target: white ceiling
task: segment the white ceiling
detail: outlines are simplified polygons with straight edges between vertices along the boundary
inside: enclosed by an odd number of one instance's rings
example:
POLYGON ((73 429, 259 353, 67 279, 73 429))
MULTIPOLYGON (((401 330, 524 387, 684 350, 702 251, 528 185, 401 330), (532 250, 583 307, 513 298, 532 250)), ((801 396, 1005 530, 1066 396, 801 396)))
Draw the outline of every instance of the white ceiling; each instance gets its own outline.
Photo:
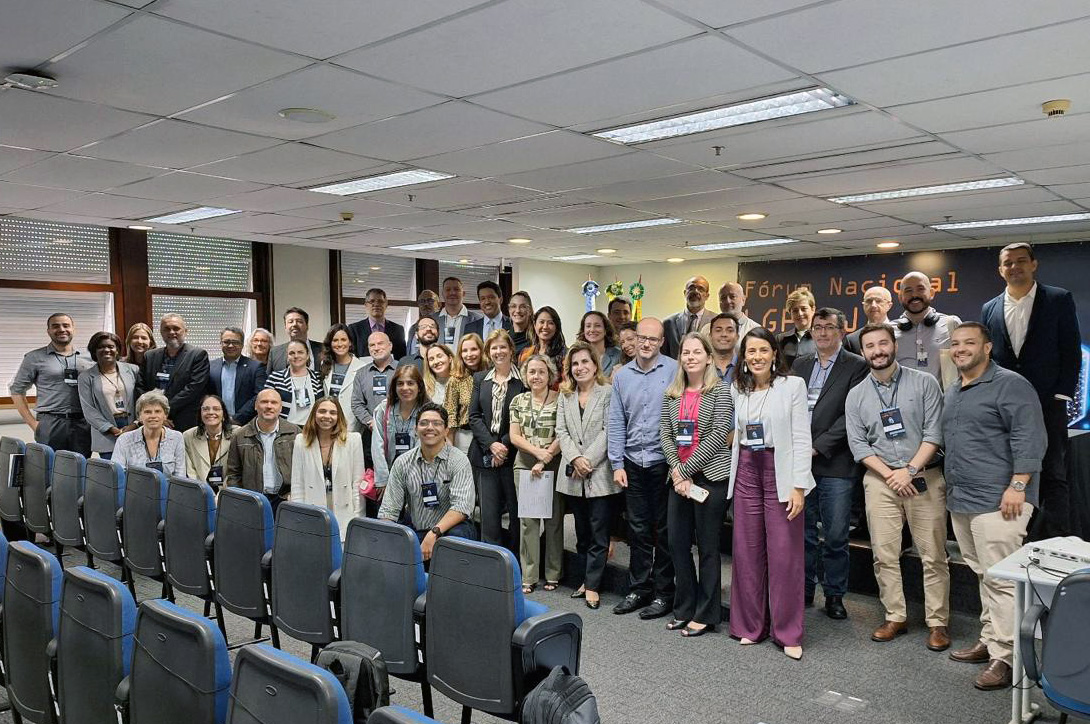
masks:
POLYGON ((954 247, 1014 237, 1048 241, 1088 237, 1090 222, 953 232, 932 230, 935 223, 1090 211, 1090 6, 1068 0, 875 3, 869 0, 376 0, 364 3, 347 0, 6 0, 0 26, 0 68, 37 71, 57 78, 56 90, 0 89, 0 214, 116 226, 204 204, 239 210, 238 214, 170 230, 270 242, 379 252, 399 244, 468 237, 483 243, 425 255, 492 260, 505 256, 546 258, 614 247, 619 252, 591 263, 613 264, 732 255, 747 259, 860 253, 891 237, 908 250, 954 247), (590 136, 590 132, 821 85, 858 101, 851 107, 626 147, 590 136), (828 196, 1017 175, 1024 186, 847 206, 829 203, 828 196), (316 185, 415 167, 456 174, 448 180, 342 198, 306 190, 316 185), (583 236, 563 229, 663 216, 681 218, 684 224, 583 236), (685 245, 774 237, 796 238, 804 244, 701 254, 685 245), (276 112, 285 107, 318 108, 336 117, 318 125, 282 119, 276 112), (1072 99, 1068 117, 1046 119, 1039 105, 1054 98, 1072 99), (747 210, 770 215, 757 223, 737 220, 747 210), (510 237, 531 237, 528 247, 505 244, 510 237), (817 235, 826 226, 844 229, 840 235, 817 235))

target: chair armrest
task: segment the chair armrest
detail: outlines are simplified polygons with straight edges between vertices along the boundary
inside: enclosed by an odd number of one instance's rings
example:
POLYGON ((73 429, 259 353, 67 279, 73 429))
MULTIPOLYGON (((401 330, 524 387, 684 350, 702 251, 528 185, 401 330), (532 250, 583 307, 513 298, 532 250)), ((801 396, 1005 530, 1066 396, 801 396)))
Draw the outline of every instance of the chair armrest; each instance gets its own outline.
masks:
POLYGON ((114 706, 118 724, 127 724, 129 717, 130 683, 130 677, 125 677, 120 682, 115 692, 115 702, 114 706))
POLYGON ((207 556, 211 556, 214 550, 215 533, 211 533, 204 539, 204 544, 205 552, 207 556))
POLYGON ((583 620, 575 613, 555 611, 528 618, 517 627, 512 636, 512 645, 515 649, 516 682, 525 682, 530 678, 546 673, 556 666, 565 666, 571 674, 578 674, 583 620))
POLYGON ((336 596, 339 597, 342 573, 342 569, 336 569, 330 576, 328 580, 328 587, 331 598, 336 596))
POLYGON ((272 549, 264 553, 261 560, 261 566, 263 573, 271 573, 272 567, 272 549))
POLYGON ((1035 604, 1027 610, 1022 619, 1019 634, 1018 644, 1022 655, 1022 661, 1027 677, 1036 684, 1040 684, 1040 673, 1035 642, 1038 623, 1042 626, 1042 635, 1047 635, 1048 610, 1043 604, 1035 604))
POLYGON ((414 620, 418 619, 422 621, 426 610, 426 605, 427 591, 421 594, 415 599, 413 608, 414 620))
POLYGON ((341 640, 342 636, 340 631, 341 613, 340 586, 342 572, 340 568, 332 572, 327 581, 327 589, 330 614, 333 633, 335 640, 341 640))
POLYGON ((58 662, 57 658, 58 644, 58 640, 54 638, 48 642, 46 649, 46 654, 49 662, 48 677, 50 700, 54 716, 54 721, 61 722, 58 693, 58 662))

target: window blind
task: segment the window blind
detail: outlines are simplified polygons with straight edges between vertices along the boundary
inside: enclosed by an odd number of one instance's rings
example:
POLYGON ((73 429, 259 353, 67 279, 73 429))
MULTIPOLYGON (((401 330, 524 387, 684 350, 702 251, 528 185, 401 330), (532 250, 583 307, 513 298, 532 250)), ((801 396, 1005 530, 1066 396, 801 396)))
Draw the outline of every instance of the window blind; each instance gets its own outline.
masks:
MULTIPOLYGON (((414 259, 348 251, 341 253, 341 272, 342 296, 350 298, 365 298, 367 290, 373 288, 380 288, 385 291, 388 299, 415 302, 417 293, 416 284, 416 265, 414 259)), ((346 319, 358 318, 349 313, 346 306, 346 319)))
POLYGON ((110 283, 110 267, 108 230, 104 227, 65 224, 0 216, 0 277, 8 279, 81 283, 110 283))
POLYGON ((242 292, 252 291, 252 242, 219 238, 201 237, 167 233, 151 232, 148 236, 148 261, 149 281, 152 286, 242 292))
MULTIPOLYGON (((484 281, 490 281, 498 283, 499 277, 499 266, 463 264, 453 262, 439 261, 439 273, 440 283, 448 277, 457 277, 462 281, 465 294, 465 304, 475 304, 479 302, 476 289, 477 285, 484 281)), ((442 289, 437 290, 442 300, 442 289)))
MULTIPOLYGON (((221 331, 227 327, 242 327, 247 340, 256 326, 256 300, 241 298, 200 297, 175 295, 153 295, 152 302, 154 327, 163 316, 169 313, 181 315, 188 328, 186 343, 205 349, 213 359, 222 356, 219 340, 221 331)), ((156 328, 157 344, 162 344, 156 328)))

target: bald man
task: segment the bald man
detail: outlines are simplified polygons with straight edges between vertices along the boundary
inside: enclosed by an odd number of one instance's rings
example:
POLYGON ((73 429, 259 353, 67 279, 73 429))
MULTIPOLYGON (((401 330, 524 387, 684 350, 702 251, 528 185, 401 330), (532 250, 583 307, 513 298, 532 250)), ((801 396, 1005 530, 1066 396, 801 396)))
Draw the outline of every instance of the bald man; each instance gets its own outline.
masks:
POLYGON ((862 299, 862 306, 866 321, 844 339, 844 347, 855 354, 861 354, 861 348, 859 337, 862 328, 867 324, 880 324, 891 325, 888 315, 892 305, 892 295, 886 287, 876 285, 868 288, 864 293, 862 299))
POLYGON ((710 295, 710 284, 706 278, 698 275, 687 280, 684 290, 686 309, 667 318, 662 324, 664 328, 664 344, 661 352, 671 358, 676 359, 680 350, 679 341, 687 332, 696 332, 711 322, 714 313, 704 307, 710 295))
POLYGON ((148 351, 141 366, 141 378, 136 395, 154 389, 159 389, 167 396, 170 407, 170 421, 174 429, 183 431, 197 425, 200 398, 205 394, 209 382, 210 363, 208 354, 204 349, 186 344, 187 327, 183 318, 176 314, 167 314, 160 320, 160 334, 164 345, 148 351))
POLYGON ((659 432, 659 424, 664 392, 677 372, 677 363, 660 352, 664 342, 663 324, 656 318, 646 317, 637 324, 637 344, 635 358, 614 372, 608 420, 607 451, 615 483, 626 489, 625 501, 631 553, 629 572, 629 593, 613 610, 615 614, 626 614, 642 608, 640 618, 651 619, 663 616, 672 611, 674 592, 674 569, 671 561, 667 535, 668 465, 663 454, 659 432))
MULTIPOLYGON (((720 288, 718 292, 719 305, 721 313, 732 313, 737 315, 738 338, 739 342, 749 331, 760 326, 756 321, 749 318, 744 311, 747 299, 744 289, 740 283, 734 282, 726 282, 720 288)), ((709 336, 711 329, 710 325, 702 327, 700 331, 709 336)))
POLYGON ((929 373, 938 381, 943 389, 957 380, 958 374, 950 356, 950 341, 952 330, 962 322, 959 317, 940 313, 931 306, 934 296, 929 275, 914 270, 905 275, 900 282, 899 296, 904 312, 902 316, 893 322, 897 341, 897 362, 901 365, 929 373))

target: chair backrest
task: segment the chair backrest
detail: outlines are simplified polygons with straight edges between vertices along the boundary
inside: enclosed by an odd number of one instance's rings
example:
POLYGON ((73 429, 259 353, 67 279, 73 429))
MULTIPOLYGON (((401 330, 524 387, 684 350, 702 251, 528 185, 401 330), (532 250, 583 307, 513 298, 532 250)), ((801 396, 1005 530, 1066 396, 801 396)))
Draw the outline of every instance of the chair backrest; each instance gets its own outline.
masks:
POLYGON ((340 595, 341 639, 366 643, 382 652, 387 671, 393 674, 413 674, 418 668, 414 629, 413 608, 416 598, 425 591, 427 580, 417 536, 410 528, 393 522, 357 517, 348 523, 341 569, 340 595))
MULTIPOLYGON (((8 548, 9 544, 5 535, 0 530, 0 606, 3 602, 4 592, 6 585, 6 571, 8 556, 8 548)), ((0 659, 2 659, 2 651, 0 651, 0 659)))
POLYGON ((216 511, 214 550, 214 579, 217 599, 228 611, 253 620, 264 620, 268 615, 265 598, 261 564, 262 556, 273 547, 274 523, 270 502, 262 493, 235 487, 225 487, 219 494, 216 511))
POLYGON ((85 493, 86 460, 81 454, 70 451, 58 451, 54 457, 50 498, 50 508, 54 539, 58 544, 66 546, 84 546, 84 533, 79 511, 79 500, 85 493))
POLYGON ((368 724, 439 724, 436 720, 419 713, 398 705, 392 705, 376 709, 368 719, 368 724))
POLYGON ((124 500, 124 513, 122 521, 122 535, 124 543, 124 560, 129 569, 135 573, 153 578, 160 578, 163 573, 158 537, 158 524, 164 517, 167 498, 168 479, 163 472, 145 467, 131 466, 126 470, 126 486, 124 500))
POLYGON ((165 565, 167 579, 176 590, 199 597, 209 597, 212 592, 211 580, 206 563, 205 540, 215 529, 216 507, 215 496, 210 486, 203 482, 186 478, 171 476, 166 509, 164 537, 165 565))
POLYGON ((138 614, 130 675, 129 724, 221 724, 225 720, 231 677, 230 663, 225 639, 219 629, 208 619, 164 600, 158 599, 141 603, 138 614))
POLYGON ((329 605, 328 579, 341 565, 342 552, 337 521, 329 509, 304 503, 284 502, 278 507, 272 552, 272 581, 271 600, 274 625, 283 632, 297 639, 313 644, 324 645, 334 640, 333 623, 329 605))
POLYGON ((1090 717, 1090 670, 1087 666, 1087 652, 1090 648, 1090 629, 1087 625, 1086 613, 1090 608, 1090 570, 1083 570, 1067 575, 1056 588, 1049 611, 1047 625, 1043 638, 1040 669, 1042 690, 1050 700, 1069 712, 1082 717, 1090 717))
POLYGON ((11 521, 22 521, 22 512, 20 490, 17 486, 13 487, 9 479, 10 457, 13 454, 21 455, 25 454, 25 443, 17 438, 2 436, 0 440, 0 519, 11 521))
POLYGON ((62 581, 62 567, 55 556, 27 541, 17 541, 9 545, 6 573, 3 619, 3 656, 9 700, 16 711, 30 722, 45 723, 51 715, 48 676, 50 663, 45 649, 56 632, 62 581))
POLYGON ((97 458, 87 461, 83 514, 86 549, 96 558, 114 562, 120 561, 121 554, 116 517, 117 511, 123 507, 126 485, 126 470, 119 462, 97 458))
POLYGON ((47 503, 54 459, 54 450, 49 446, 37 443, 27 443, 23 461, 24 477, 22 491, 24 522, 30 531, 48 536, 52 534, 47 503))
POLYGON ((352 724, 352 713, 344 687, 330 672, 265 644, 245 646, 236 657, 227 722, 231 724, 295 724, 302 721, 311 724, 352 724))
POLYGON ((132 652, 137 609, 134 600, 124 584, 97 571, 83 566, 66 569, 62 590, 57 638, 57 698, 63 724, 98 724, 111 721, 114 714, 114 692, 123 677, 128 675, 132 652))
POLYGON ((510 551, 503 547, 456 538, 441 538, 433 550, 427 586, 426 653, 429 680, 438 691, 464 705, 479 710, 493 712, 512 712, 516 702, 511 634, 528 613, 521 591, 521 575, 518 562, 510 551))

